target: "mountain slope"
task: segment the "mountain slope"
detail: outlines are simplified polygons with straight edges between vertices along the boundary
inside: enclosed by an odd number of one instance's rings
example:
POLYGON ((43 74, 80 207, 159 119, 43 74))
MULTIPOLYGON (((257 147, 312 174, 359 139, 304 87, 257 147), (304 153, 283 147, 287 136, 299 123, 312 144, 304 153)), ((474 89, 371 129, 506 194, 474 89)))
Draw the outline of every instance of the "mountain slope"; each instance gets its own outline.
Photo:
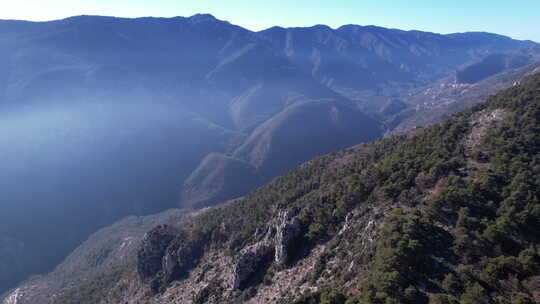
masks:
MULTIPOLYGON (((237 201, 208 210, 172 230, 162 225, 147 233, 138 252, 137 263, 123 266, 124 275, 115 278, 119 288, 101 284, 112 277, 106 271, 100 281, 91 281, 59 291, 58 303, 86 303, 84 295, 91 291, 103 303, 277 303, 290 301, 298 303, 358 303, 362 299, 367 303, 494 303, 507 303, 508 298, 523 303, 539 302, 538 272, 540 268, 539 230, 540 190, 540 74, 536 74, 520 85, 499 93, 472 109, 453 116, 441 123, 412 133, 357 146, 313 160, 237 201)), ((22 295, 16 303, 28 303, 22 295)))
POLYGON ((0 292, 32 273, 48 272, 91 233, 127 215, 146 215, 179 206, 203 207, 245 195, 248 191, 310 158, 362 141, 382 136, 383 124, 357 109, 377 110, 395 99, 394 93, 406 90, 418 82, 428 83, 468 63, 496 52, 506 53, 534 44, 492 34, 476 33, 449 35, 402 31, 371 27, 348 26, 334 30, 324 26, 302 29, 276 29, 255 33, 208 15, 197 15, 190 17, 132 19, 94 16, 80 16, 48 22, 0 21, 0 165, 0 199, 3 209, 0 218, 1 247, 12 262, 1 267, 10 268, 0 273, 0 292), (41 259, 15 254, 20 246, 41 254, 41 259), (223 155, 216 168, 208 170, 208 156, 223 155), (236 168, 242 168, 234 178, 239 182, 229 182, 236 168), (306 62, 304 56, 313 50, 314 56, 306 62), (41 215, 37 220, 30 216, 28 210, 41 215), (210 172, 210 176, 200 176, 200 172, 210 172), (65 227, 77 227, 67 233, 65 227))
POLYGON ((98 230, 74 251, 52 272, 45 277, 35 276, 25 284, 29 285, 29 289, 20 289, 15 292, 16 296, 8 297, 6 302, 11 304, 19 302, 19 298, 24 298, 29 302, 34 303, 55 302, 54 291, 80 285, 87 281, 98 280, 105 272, 116 271, 123 265, 136 262, 136 253, 141 244, 144 233, 156 226, 163 225, 178 225, 194 214, 181 210, 171 209, 158 214, 141 217, 132 216, 121 220, 108 227, 98 230), (42 298, 47 294, 47 299, 42 298))
POLYGON ((481 61, 458 71, 456 75, 456 82, 461 83, 467 83, 472 84, 499 73, 507 69, 514 69, 519 68, 531 63, 532 59, 524 54, 493 54, 488 56, 481 61))
POLYGON ((186 181, 183 188, 182 197, 182 201, 187 205, 199 208, 209 204, 214 205, 225 201, 231 198, 239 197, 243 195, 263 183, 263 179, 255 167, 245 161, 222 154, 209 154, 202 162, 186 181))
POLYGON ((464 65, 483 58, 488 54, 512 52, 519 49, 536 45, 532 42, 516 42, 507 37, 486 33, 470 33, 443 35, 418 31, 404 31, 373 26, 346 25, 334 30, 321 24, 310 28, 282 28, 276 27, 257 33, 273 44, 275 48, 290 60, 325 85, 351 99, 360 101, 367 109, 377 108, 377 104, 370 104, 369 98, 375 96, 390 98, 397 93, 402 95, 404 90, 425 85, 443 77, 464 65))
POLYGON ((289 107, 274 117, 258 127, 234 153, 236 157, 247 159, 254 167, 261 168, 262 174, 270 177, 284 174, 288 169, 298 166, 302 159, 307 159, 358 143, 373 140, 381 133, 372 119, 356 109, 348 107, 330 100, 318 100, 320 101, 298 103, 289 107), (316 138, 309 139, 312 133, 317 134, 316 138), (296 145, 297 142, 302 142, 302 145, 296 145))
MULTIPOLYGON (((525 56, 532 59, 533 63, 527 65, 519 68, 509 68, 505 69, 501 72, 473 84, 463 83, 459 83, 457 75, 452 75, 443 79, 429 86, 413 91, 407 96, 403 96, 403 101, 398 100, 406 105, 398 112, 386 115, 386 122, 389 130, 394 133, 404 132, 417 126, 423 126, 432 124, 452 114, 463 110, 476 104, 499 91, 513 86, 520 83, 527 77, 540 71, 540 49, 536 48, 532 48, 525 51, 504 55, 509 57, 518 56, 525 56)), ((473 67, 479 63, 473 63, 473 67)))
MULTIPOLYGON (((5 237, 16 241, 3 243, 9 252, 12 244, 23 244, 31 250, 44 253, 40 260, 19 256, 16 271, 0 272, 1 291, 29 274, 47 272, 95 230, 127 215, 146 215, 179 206, 183 184, 209 153, 226 153, 236 148, 252 130, 298 100, 328 98, 344 103, 348 101, 321 85, 283 58, 277 55, 249 31, 207 15, 197 15, 189 18, 151 18, 131 19, 91 16, 82 16, 42 23, 7 21, 0 21, 0 65, 6 68, 0 71, 0 108, 2 118, 0 172, 1 201, 5 204, 0 217, 0 230, 5 237), (38 221, 26 215, 29 209, 44 215, 38 221), (77 228, 67 234, 63 227, 75 224, 77 228), (44 233, 54 244, 43 240, 38 232, 44 233), (32 191, 28 191, 28 183, 33 184, 32 191)), ((241 191, 226 188, 219 196, 220 200, 244 194, 252 188, 243 187, 241 191)), ((379 123, 369 119, 374 128, 379 128, 379 123)))

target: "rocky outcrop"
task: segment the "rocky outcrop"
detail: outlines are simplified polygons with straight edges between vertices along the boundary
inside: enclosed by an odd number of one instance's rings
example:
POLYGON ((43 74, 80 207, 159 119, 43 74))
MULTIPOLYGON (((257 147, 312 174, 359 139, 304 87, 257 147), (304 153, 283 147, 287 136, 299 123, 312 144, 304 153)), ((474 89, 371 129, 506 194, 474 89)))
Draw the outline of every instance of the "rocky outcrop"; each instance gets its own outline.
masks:
POLYGON ((189 270, 195 266, 204 253, 204 244, 203 240, 197 239, 186 239, 182 240, 178 239, 179 240, 167 248, 165 256, 163 257, 162 266, 165 283, 167 283, 187 277, 189 270))
POLYGON ((241 289, 244 285, 261 266, 263 266, 264 262, 270 258, 274 250, 272 244, 266 241, 263 241, 256 244, 243 249, 241 252, 237 262, 234 267, 234 276, 232 284, 231 283, 233 289, 241 289))
POLYGON ((301 224, 297 216, 298 210, 283 210, 278 212, 277 218, 268 228, 267 232, 262 240, 255 244, 247 247, 241 251, 237 262, 234 267, 234 278, 231 285, 233 289, 241 289, 246 281, 247 281, 260 270, 272 263, 279 264, 284 264, 289 256, 290 250, 294 240, 301 234, 301 224))
POLYGON ((176 250, 174 248, 168 247, 164 256, 162 260, 162 268, 164 275, 166 281, 168 282, 172 281, 175 277, 179 276, 181 271, 178 262, 178 254, 176 250))
POLYGON ((20 297, 20 288, 17 288, 12 292, 3 300, 2 304, 17 304, 20 297))
POLYGON ((147 280, 155 277, 162 268, 164 256, 166 255, 166 249, 175 237, 177 231, 172 227, 168 225, 159 225, 154 228, 144 235, 141 247, 137 254, 137 267, 139 278, 143 281, 147 281, 147 280))
POLYGON ((204 253, 204 247, 205 243, 203 238, 198 238, 194 234, 179 230, 167 225, 161 225, 154 228, 144 236, 141 247, 138 252, 137 268, 140 280, 148 284, 153 293, 157 293, 162 291, 173 281, 187 278, 190 270, 195 267, 204 253))
MULTIPOLYGON (((141 281, 149 283, 152 290, 157 293, 172 282, 188 278, 191 270, 197 267, 204 255, 206 242, 204 237, 180 231, 168 225, 160 225, 151 230, 144 236, 141 247, 138 252, 137 270, 141 281)), ((273 264, 281 265, 286 263, 290 255, 294 242, 302 232, 301 223, 297 216, 299 210, 277 210, 275 219, 269 223, 263 233, 256 233, 255 237, 258 241, 247 246, 239 252, 229 270, 233 274, 230 280, 226 285, 233 289, 243 289, 263 277, 268 268, 273 264)))
POLYGON ((498 121, 502 121, 507 115, 507 111, 500 109, 496 109, 491 111, 481 111, 472 119, 470 123, 471 127, 471 131, 466 140, 465 145, 466 151, 469 155, 473 150, 474 148, 479 145, 481 141, 492 127, 494 123, 498 121))
POLYGON ((287 261, 288 256, 288 252, 291 246, 293 241, 298 237, 301 232, 301 224, 296 215, 298 214, 297 210, 290 210, 286 211, 281 211, 278 217, 277 222, 274 226, 276 231, 275 240, 275 262, 281 264, 287 261))

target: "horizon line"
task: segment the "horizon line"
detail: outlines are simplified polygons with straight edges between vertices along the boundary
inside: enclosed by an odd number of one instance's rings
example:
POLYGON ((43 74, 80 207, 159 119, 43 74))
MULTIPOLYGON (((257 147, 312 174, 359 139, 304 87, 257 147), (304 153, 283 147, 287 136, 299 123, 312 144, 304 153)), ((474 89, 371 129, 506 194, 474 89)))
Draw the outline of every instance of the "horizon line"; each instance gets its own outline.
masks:
POLYGON ((540 44, 539 42, 529 39, 517 39, 510 36, 487 31, 476 31, 454 32, 444 33, 418 29, 403 29, 391 27, 386 27, 373 24, 368 25, 364 25, 352 23, 345 24, 335 27, 330 26, 322 23, 304 26, 290 26, 290 27, 278 25, 271 26, 260 30, 253 30, 245 26, 233 23, 228 20, 220 19, 209 13, 199 13, 189 16, 182 16, 180 15, 167 17, 163 16, 139 16, 135 17, 131 16, 127 17, 110 15, 102 15, 86 14, 74 15, 62 18, 42 20, 14 19, 0 19, 0 21, 14 21, 18 22, 41 23, 57 22, 79 17, 98 17, 130 20, 145 19, 178 19, 176 18, 190 19, 197 16, 209 16, 218 21, 228 23, 232 25, 240 27, 251 32, 262 32, 274 28, 291 29, 314 28, 312 27, 323 26, 332 29, 334 31, 346 26, 372 27, 407 32, 416 32, 429 33, 441 35, 466 34, 467 33, 480 33, 491 34, 509 38, 515 40, 529 42, 533 42, 537 44, 540 44))

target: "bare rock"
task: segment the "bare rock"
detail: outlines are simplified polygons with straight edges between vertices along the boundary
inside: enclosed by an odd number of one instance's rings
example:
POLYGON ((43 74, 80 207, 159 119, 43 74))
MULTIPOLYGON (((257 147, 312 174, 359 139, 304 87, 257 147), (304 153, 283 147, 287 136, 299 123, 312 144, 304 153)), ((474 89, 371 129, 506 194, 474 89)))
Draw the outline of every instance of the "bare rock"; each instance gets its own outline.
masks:
POLYGON ((137 267, 139 278, 143 281, 153 278, 158 272, 162 270, 162 261, 165 255, 167 247, 175 237, 176 232, 174 228, 168 225, 160 225, 147 232, 142 240, 142 244, 137 254, 137 267))
POLYGON ((299 213, 295 210, 290 210, 286 211, 280 211, 278 217, 277 222, 275 225, 276 234, 275 237, 275 257, 274 259, 276 263, 283 263, 287 260, 289 249, 293 242, 298 236, 301 232, 301 224, 296 215, 299 213))
POLYGON ((237 263, 234 266, 234 277, 231 285, 233 289, 241 289, 253 277, 259 275, 263 275, 266 268, 273 263, 280 264, 285 263, 289 255, 291 246, 296 238, 301 234, 301 223, 297 217, 298 210, 283 210, 278 213, 277 219, 270 224, 261 240, 253 245, 247 247, 241 250, 237 263))
POLYGON ((471 120, 471 125, 472 129, 470 133, 466 139, 465 145, 467 153, 470 154, 475 147, 479 145, 481 141, 486 135, 495 122, 502 121, 506 117, 508 113, 503 109, 494 109, 496 110, 488 111, 485 110, 478 113, 476 117, 471 120))
POLYGON ((231 283, 233 289, 240 289, 244 284, 260 267, 269 257, 274 252, 274 247, 268 241, 263 241, 243 249, 241 252, 237 262, 234 267, 234 276, 232 284, 231 283))
POLYGON ((188 272, 196 265, 204 253, 204 241, 199 239, 189 238, 183 239, 185 240, 178 241, 168 247, 162 261, 162 266, 165 282, 169 283, 175 280, 179 280, 188 276, 188 272))

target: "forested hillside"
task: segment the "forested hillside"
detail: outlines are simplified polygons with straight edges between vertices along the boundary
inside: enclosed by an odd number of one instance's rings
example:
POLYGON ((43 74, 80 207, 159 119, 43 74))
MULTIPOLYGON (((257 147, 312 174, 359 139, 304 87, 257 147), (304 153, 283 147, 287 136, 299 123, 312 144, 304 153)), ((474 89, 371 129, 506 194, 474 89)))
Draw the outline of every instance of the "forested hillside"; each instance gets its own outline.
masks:
MULTIPOLYGON (((239 197, 312 158, 359 143, 375 140, 405 119, 399 113, 410 110, 414 116, 417 104, 404 102, 410 91, 427 86, 493 54, 508 56, 538 44, 489 33, 440 34, 367 26, 349 25, 335 29, 325 26, 298 28, 274 28, 255 32, 208 15, 199 14, 189 17, 159 18, 121 18, 97 16, 79 16, 47 22, 0 20, 0 189, 0 200, 3 204, 0 220, 0 293, 31 275, 49 271, 92 233, 126 216, 151 214, 175 207, 201 208, 239 197), (34 252, 41 252, 40 259, 32 258, 34 252), (40 217, 28 216, 28 209, 40 217)), ((508 64, 496 69, 504 72, 515 64, 508 64)))
MULTIPOLYGON (((357 146, 312 160, 241 199, 206 211, 177 227, 159 226, 146 234, 138 250, 136 263, 123 265, 119 272, 106 272, 98 279, 51 291, 59 296, 52 301, 43 294, 41 303, 369 303, 534 303, 540 301, 540 220, 540 74, 535 74, 522 84, 501 92, 483 103, 431 127, 415 129, 407 134, 357 146)), ((22 287, 18 292, 30 295, 38 280, 22 287)), ((30 303, 22 295, 17 303, 30 303)))

